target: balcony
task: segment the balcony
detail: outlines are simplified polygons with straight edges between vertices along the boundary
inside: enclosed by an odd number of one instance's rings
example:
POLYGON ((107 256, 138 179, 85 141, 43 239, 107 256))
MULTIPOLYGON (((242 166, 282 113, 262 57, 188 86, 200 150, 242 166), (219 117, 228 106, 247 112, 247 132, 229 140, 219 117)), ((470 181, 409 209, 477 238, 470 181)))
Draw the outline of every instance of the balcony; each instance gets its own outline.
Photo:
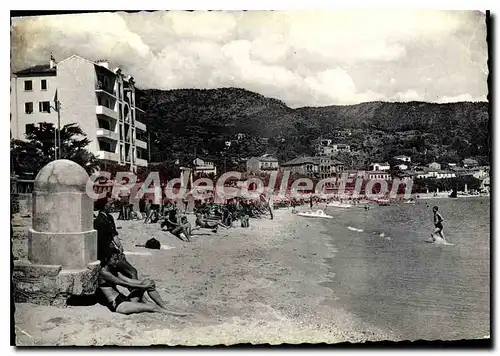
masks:
POLYGON ((136 120, 135 123, 136 128, 140 130, 144 131, 148 130, 146 128, 146 125, 141 122, 136 120))
POLYGON ((120 161, 119 160, 119 155, 113 152, 103 151, 98 151, 96 155, 98 159, 111 161, 116 162, 120 161))
POLYGON ((137 139, 136 140, 136 146, 143 149, 147 149, 147 143, 141 140, 137 139))
POLYGON ((119 134, 115 132, 103 128, 99 128, 96 132, 97 137, 102 138, 110 139, 111 140, 118 141, 119 137, 119 134))
POLYGON ((110 118, 117 120, 118 118, 118 112, 115 111, 107 107, 101 105, 97 105, 99 106, 96 106, 96 114, 99 115, 103 115, 110 118))
POLYGON ((136 162, 137 166, 147 167, 148 165, 148 161, 144 159, 136 158, 136 162))
POLYGON ((95 89, 96 93, 103 93, 108 95, 114 98, 116 98, 115 93, 115 91, 113 87, 108 85, 107 86, 102 83, 103 82, 98 81, 97 83, 96 81, 95 89))

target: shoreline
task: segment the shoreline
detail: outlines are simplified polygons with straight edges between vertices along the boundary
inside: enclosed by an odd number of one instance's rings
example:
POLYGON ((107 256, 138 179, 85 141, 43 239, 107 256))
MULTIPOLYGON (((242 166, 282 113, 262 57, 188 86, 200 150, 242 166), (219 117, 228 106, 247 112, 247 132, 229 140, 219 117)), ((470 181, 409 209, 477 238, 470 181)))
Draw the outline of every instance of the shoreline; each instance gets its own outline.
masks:
POLYGON ((138 270, 141 278, 147 277, 155 280, 160 294, 174 310, 190 312, 195 315, 182 318, 152 314, 119 315, 100 305, 59 308, 29 304, 16 304, 16 328, 19 345, 149 345, 156 344, 179 345, 208 345, 246 343, 328 343, 394 340, 394 335, 367 323, 337 306, 331 306, 328 302, 335 299, 334 292, 320 284, 329 280, 329 268, 324 259, 334 256, 336 249, 327 242, 327 235, 321 233, 322 225, 293 215, 289 209, 276 209, 275 220, 252 219, 248 229, 238 227, 226 230, 222 229, 215 235, 209 232, 199 235, 190 243, 184 243, 167 233, 161 232, 156 224, 145 224, 141 221, 117 221, 126 251, 151 252, 151 256, 131 255, 126 257, 138 270), (147 250, 133 246, 155 236, 162 244, 173 248, 166 250, 147 250))

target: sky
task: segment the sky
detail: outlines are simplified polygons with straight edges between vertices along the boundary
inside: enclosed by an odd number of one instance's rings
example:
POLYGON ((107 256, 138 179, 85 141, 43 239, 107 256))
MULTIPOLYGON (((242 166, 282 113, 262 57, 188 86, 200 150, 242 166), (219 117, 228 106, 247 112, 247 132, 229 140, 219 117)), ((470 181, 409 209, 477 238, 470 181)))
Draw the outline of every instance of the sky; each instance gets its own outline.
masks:
POLYGON ((107 59, 113 68, 117 66, 134 77, 138 87, 145 89, 163 89, 239 87, 281 100, 291 107, 341 105, 372 101, 426 101, 431 102, 486 101, 488 71, 485 14, 477 11, 358 10, 352 11, 331 10, 327 11, 229 11, 207 12, 162 11, 133 13, 115 12, 13 18, 11 32, 11 70, 16 71, 33 65, 48 63, 51 52, 57 62, 75 54, 91 60, 107 59))

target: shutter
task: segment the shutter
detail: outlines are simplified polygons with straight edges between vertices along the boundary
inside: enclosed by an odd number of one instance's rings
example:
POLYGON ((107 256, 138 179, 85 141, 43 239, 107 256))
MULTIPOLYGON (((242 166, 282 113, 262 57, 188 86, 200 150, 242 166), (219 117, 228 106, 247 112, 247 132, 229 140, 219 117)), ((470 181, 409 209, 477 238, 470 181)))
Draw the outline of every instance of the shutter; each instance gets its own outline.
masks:
POLYGON ((43 110, 42 106, 42 102, 39 102, 39 112, 42 112, 42 108, 43 110))
POLYGON ((47 112, 50 113, 51 111, 50 102, 46 102, 47 106, 47 112))

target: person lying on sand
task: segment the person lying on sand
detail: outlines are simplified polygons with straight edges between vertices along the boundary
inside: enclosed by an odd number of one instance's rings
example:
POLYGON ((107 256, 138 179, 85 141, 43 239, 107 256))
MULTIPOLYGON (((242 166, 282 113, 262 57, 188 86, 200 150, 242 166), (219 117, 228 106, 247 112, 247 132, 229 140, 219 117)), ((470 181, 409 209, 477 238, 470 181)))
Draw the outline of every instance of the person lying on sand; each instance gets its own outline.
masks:
POLYGON ((96 202, 95 207, 98 211, 98 215, 94 220, 94 228, 97 232, 97 254, 102 266, 110 262, 114 263, 116 269, 128 278, 137 279, 138 277, 138 272, 125 258, 123 245, 118 237, 118 234, 115 222, 113 216, 110 214, 112 201, 111 193, 107 193, 105 198, 96 202))
POLYGON ((196 217, 195 226, 201 228, 212 229, 216 233, 219 226, 226 228, 228 228, 227 226, 218 221, 205 219, 201 213, 196 213, 196 217))
POLYGON ((191 233, 191 224, 188 222, 186 217, 179 214, 177 208, 173 208, 167 215, 161 224, 162 229, 166 226, 167 230, 175 236, 184 241, 190 241, 191 233))
POLYGON ((130 314, 146 312, 154 312, 179 316, 185 316, 189 314, 185 313, 179 313, 168 310, 166 305, 157 291, 154 281, 148 279, 140 280, 129 278, 120 273, 115 267, 114 263, 109 263, 101 268, 98 278, 98 295, 100 303, 108 307, 112 312, 116 312, 122 314, 130 314), (131 291, 127 297, 117 289, 117 286, 127 287, 131 291), (149 303, 145 297, 146 293, 154 303, 149 303))

